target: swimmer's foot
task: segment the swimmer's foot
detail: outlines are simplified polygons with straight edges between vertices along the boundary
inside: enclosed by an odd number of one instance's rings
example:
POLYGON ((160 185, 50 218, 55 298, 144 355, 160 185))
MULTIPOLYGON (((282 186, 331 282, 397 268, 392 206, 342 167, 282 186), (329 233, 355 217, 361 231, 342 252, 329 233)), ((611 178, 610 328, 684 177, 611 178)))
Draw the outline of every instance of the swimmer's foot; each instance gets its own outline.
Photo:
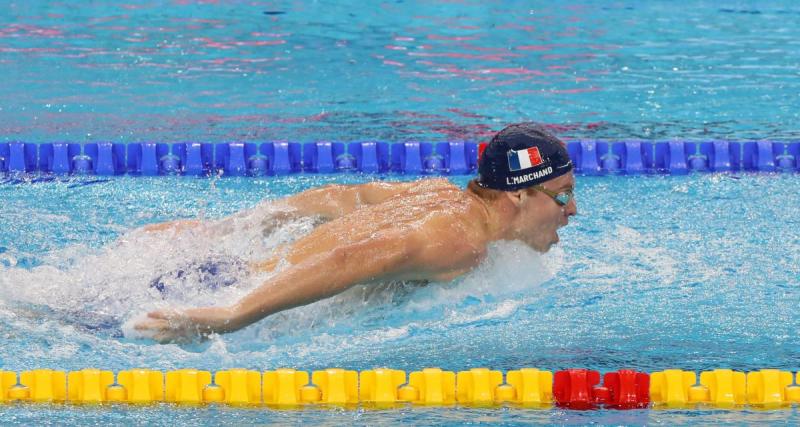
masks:
POLYGON ((207 307, 183 310, 167 309, 154 311, 147 314, 147 318, 134 325, 134 329, 149 335, 152 339, 161 343, 185 343, 200 339, 207 339, 210 334, 218 332, 225 332, 230 330, 230 312, 227 308, 219 307, 207 307))

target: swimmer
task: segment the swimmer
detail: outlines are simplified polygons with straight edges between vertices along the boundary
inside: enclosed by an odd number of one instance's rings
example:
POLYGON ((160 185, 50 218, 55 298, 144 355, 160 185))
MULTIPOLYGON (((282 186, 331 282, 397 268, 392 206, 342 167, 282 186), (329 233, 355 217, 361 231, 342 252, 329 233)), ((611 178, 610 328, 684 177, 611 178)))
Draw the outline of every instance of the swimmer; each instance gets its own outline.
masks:
MULTIPOLYGON (((272 271, 281 260, 289 265, 231 306, 160 310, 151 312, 133 327, 161 342, 183 341, 212 334, 235 331, 278 312, 311 303, 337 294, 355 285, 396 280, 449 281, 475 268, 486 257, 488 243, 499 240, 520 240, 539 252, 545 252, 560 239, 556 231, 568 223, 569 217, 576 214, 573 167, 564 143, 536 123, 510 125, 494 136, 479 159, 478 176, 463 190, 445 179, 427 179, 403 183, 369 183, 358 185, 331 185, 308 190, 276 202, 296 216, 316 216, 325 221, 311 232, 290 245, 280 259, 268 259, 250 266, 256 271, 272 271)), ((198 226, 197 221, 150 225, 150 231, 198 226)))

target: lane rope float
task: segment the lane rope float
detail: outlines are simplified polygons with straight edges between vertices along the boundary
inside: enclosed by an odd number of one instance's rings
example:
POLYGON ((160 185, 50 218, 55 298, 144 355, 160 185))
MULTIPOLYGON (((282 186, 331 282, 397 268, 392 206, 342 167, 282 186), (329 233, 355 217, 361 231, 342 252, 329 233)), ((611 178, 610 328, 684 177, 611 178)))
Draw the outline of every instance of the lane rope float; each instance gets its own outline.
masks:
POLYGON ((360 371, 332 368, 310 372, 287 368, 263 371, 235 369, 212 371, 185 369, 166 371, 143 369, 122 370, 116 373, 107 370, 89 369, 68 372, 50 369, 39 369, 20 372, 0 371, 0 404, 13 404, 17 402, 38 402, 74 404, 105 403, 152 404, 159 402, 195 405, 218 404, 271 407, 276 409, 305 407, 312 408, 317 405, 375 405, 388 408, 405 405, 485 407, 512 405, 525 408, 608 409, 680 408, 685 409, 752 407, 762 409, 788 408, 800 402, 800 378, 791 372, 775 369, 762 369, 745 373, 728 369, 718 369, 701 372, 698 378, 695 372, 673 369, 649 373, 626 369, 601 374, 596 370, 570 369, 554 372, 532 368, 525 368, 503 372, 486 368, 477 368, 456 372, 433 368, 410 372, 386 368, 360 371))
MULTIPOLYGON (((289 142, 171 143, 124 143, 101 142, 79 143, 58 142, 48 143, 0 142, 0 173, 41 173, 58 175, 143 176, 177 175, 206 176, 221 174, 228 176, 257 176, 305 173, 334 173, 472 175, 476 172, 478 156, 485 143, 458 142, 418 142, 389 143, 385 142, 324 142, 302 143, 289 142)), ((577 173, 584 175, 624 175, 657 174, 683 175, 693 172, 800 172, 800 142, 749 141, 745 142, 727 141, 695 142, 673 141, 571 141, 566 144, 577 173)))

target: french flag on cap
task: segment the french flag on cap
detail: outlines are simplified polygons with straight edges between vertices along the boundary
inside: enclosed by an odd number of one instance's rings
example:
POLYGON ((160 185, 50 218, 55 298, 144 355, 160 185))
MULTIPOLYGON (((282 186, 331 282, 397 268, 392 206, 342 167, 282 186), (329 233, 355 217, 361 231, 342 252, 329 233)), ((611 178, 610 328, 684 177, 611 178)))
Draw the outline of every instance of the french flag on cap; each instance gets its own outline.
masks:
POLYGON ((540 153, 538 147, 532 147, 527 149, 515 151, 511 150, 507 152, 509 167, 510 171, 518 171, 541 165, 543 161, 540 153))

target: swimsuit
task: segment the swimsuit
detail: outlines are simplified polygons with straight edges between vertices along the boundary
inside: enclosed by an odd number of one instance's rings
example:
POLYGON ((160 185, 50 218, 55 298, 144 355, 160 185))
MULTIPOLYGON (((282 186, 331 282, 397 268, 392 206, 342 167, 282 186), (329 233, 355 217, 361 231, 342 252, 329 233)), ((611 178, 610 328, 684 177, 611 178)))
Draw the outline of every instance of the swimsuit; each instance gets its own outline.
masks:
POLYGON ((203 289, 215 290, 233 285, 249 273, 246 261, 238 258, 216 256, 197 261, 193 261, 181 268, 159 275, 150 281, 149 287, 157 290, 165 297, 170 291, 171 287, 182 282, 191 281, 203 289))

